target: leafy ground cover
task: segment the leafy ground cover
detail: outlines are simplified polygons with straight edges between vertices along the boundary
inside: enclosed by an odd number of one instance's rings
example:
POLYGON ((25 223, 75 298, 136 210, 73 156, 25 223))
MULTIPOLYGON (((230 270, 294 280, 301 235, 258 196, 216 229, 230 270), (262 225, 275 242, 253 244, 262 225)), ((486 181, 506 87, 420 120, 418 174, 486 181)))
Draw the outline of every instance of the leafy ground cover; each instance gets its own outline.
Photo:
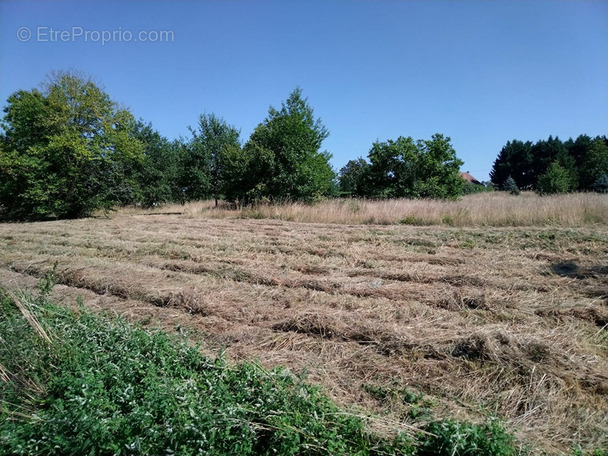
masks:
POLYGON ((398 434, 389 439, 367 431, 364 418, 340 410, 317 388, 285 369, 266 370, 258 364, 249 362, 229 366, 221 356, 211 360, 183 341, 159 331, 145 331, 118 319, 99 316, 81 307, 76 311, 48 303, 42 294, 38 298, 3 290, 0 296, 0 327, 2 336, 0 347, 1 396, 0 423, 0 452, 7 454, 40 455, 193 454, 362 455, 414 454, 427 455, 459 454, 514 455, 513 438, 496 422, 480 425, 454 421, 432 421, 410 435, 398 434))

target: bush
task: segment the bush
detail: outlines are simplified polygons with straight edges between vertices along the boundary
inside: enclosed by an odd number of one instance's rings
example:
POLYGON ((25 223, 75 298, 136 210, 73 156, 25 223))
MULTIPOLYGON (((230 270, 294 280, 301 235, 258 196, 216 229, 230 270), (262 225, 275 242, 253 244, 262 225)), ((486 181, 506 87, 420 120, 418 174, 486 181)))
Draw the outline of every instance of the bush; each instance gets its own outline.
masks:
POLYGON ((493 192, 494 188, 491 186, 476 184, 474 184, 466 181, 461 191, 461 195, 467 195, 481 193, 493 192))
POLYGON ((400 220, 400 224, 406 225, 421 226, 432 225, 435 223, 434 222, 430 220, 426 220, 422 218, 418 217, 414 215, 409 215, 400 220))

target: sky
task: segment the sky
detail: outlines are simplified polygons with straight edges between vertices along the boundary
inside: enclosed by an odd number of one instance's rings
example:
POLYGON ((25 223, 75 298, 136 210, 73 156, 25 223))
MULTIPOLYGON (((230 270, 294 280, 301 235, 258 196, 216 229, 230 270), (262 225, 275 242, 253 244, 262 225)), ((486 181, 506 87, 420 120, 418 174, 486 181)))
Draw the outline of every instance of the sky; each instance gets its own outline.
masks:
POLYGON ((416 139, 428 139, 437 132, 450 137, 458 157, 465 162, 462 169, 485 181, 500 150, 508 140, 538 141, 552 135, 564 140, 581 134, 608 135, 608 0, 415 1, 361 0, 294 1, 221 0, 209 1, 60 1, 0 0, 0 98, 2 107, 12 92, 38 88, 54 70, 75 70, 93 78, 116 101, 170 139, 191 137, 187 126, 196 126, 200 114, 214 113, 240 129, 243 143, 266 117, 270 106, 278 107, 297 86, 331 133, 322 148, 333 154, 332 164, 337 171, 349 160, 367 156, 373 142, 410 136, 416 139))

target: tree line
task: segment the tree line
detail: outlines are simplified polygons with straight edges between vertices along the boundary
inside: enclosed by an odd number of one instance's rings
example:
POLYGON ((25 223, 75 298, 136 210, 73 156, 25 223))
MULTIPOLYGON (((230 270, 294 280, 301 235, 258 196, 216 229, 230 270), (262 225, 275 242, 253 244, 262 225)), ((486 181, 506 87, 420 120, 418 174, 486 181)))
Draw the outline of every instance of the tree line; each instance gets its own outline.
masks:
POLYGON ((535 143, 518 140, 509 141, 501 150, 493 165, 490 175, 492 184, 499 189, 515 191, 530 190, 543 194, 564 193, 578 191, 589 191, 608 192, 608 138, 604 136, 591 137, 587 135, 580 135, 574 140, 570 138, 564 142, 557 137, 549 136, 548 140, 542 140, 535 143))
MULTIPOLYGON (((169 141, 144 120, 137 120, 89 78, 72 72, 54 73, 40 89, 17 91, 8 98, 0 127, 0 217, 13 220, 84 217, 99 209, 110 209, 118 205, 139 205, 145 207, 174 202, 184 202, 212 198, 243 206, 263 201, 274 202, 297 201, 313 202, 321 198, 339 196, 377 198, 451 198, 488 188, 467 183, 458 175, 462 162, 457 156, 449 138, 437 133, 427 140, 406 137, 374 142, 366 159, 350 160, 337 174, 330 165, 331 154, 321 148, 329 132, 297 87, 277 109, 270 107, 267 115, 246 141, 242 141, 239 130, 214 114, 200 114, 197 124, 189 129, 191 137, 169 141)), ((492 187, 503 190, 535 190, 543 194, 577 191, 608 191, 608 138, 582 135, 575 140, 562 141, 554 137, 534 143, 511 140, 500 151, 491 172, 492 187)))
POLYGON ((17 91, 8 98, 1 124, 0 143, 0 215, 6 219, 19 220, 84 217, 97 210, 132 204, 148 207, 160 204, 213 198, 240 205, 250 205, 257 202, 302 201, 311 202, 323 197, 345 195, 381 198, 398 197, 457 197, 463 184, 457 173, 461 164, 448 138, 438 134, 426 141, 407 138, 374 143, 369 154, 370 164, 362 159, 350 162, 338 175, 330 165, 331 154, 321 148, 329 133, 297 87, 278 110, 270 106, 267 116, 255 129, 247 141, 242 143, 239 130, 214 114, 200 114, 197 125, 190 129, 191 137, 170 141, 148 123, 136 119, 90 79, 73 72, 60 72, 52 75, 40 89, 17 91))
POLYGON ((360 158, 348 162, 340 171, 339 189, 343 195, 374 198, 455 198, 460 195, 466 183, 459 175, 459 170, 463 162, 458 158, 449 138, 436 133, 431 139, 414 141, 411 137, 400 137, 396 140, 389 140, 385 142, 376 141, 370 150, 367 160, 360 158))

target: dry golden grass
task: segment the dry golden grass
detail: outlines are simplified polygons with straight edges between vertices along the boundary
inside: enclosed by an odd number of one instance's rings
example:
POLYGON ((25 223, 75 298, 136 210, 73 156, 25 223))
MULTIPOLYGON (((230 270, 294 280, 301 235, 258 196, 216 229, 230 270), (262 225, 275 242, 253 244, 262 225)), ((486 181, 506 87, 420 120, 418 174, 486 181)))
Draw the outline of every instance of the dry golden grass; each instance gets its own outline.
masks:
POLYGON ((191 217, 218 218, 260 218, 314 223, 361 224, 392 224, 429 225, 497 227, 516 226, 584 226, 596 224, 608 224, 608 196, 594 193, 586 193, 546 196, 541 197, 531 192, 525 192, 516 197, 503 192, 472 194, 456 201, 434 200, 385 200, 377 201, 350 199, 337 199, 324 201, 314 205, 298 203, 279 205, 260 205, 254 208, 242 208, 234 211, 226 206, 215 209, 213 201, 164 206, 147 211, 135 209, 123 209, 119 212, 126 214, 151 213, 164 213, 191 217))
MULTIPOLYGON (((585 211, 594 214, 605 212, 605 201, 594 195, 573 195, 571 206, 553 217, 555 227, 477 227, 365 225, 353 218, 362 211, 399 220, 416 207, 431 206, 423 217, 439 219, 458 212, 450 205, 477 204, 477 212, 511 202, 500 195, 483 195, 454 203, 426 202, 359 203, 364 208, 348 216, 348 202, 326 202, 314 207, 260 208, 265 211, 293 210, 293 219, 320 217, 319 208, 335 208, 323 223, 243 219, 241 213, 212 210, 203 204, 149 211, 120 211, 107 218, 25 224, 0 224, 0 284, 9 288, 32 286, 57 263, 58 284, 52 298, 72 305, 79 294, 91 308, 113 312, 138 322, 174 331, 186 331, 211 354, 224 348, 233 360, 258 358, 268 367, 280 364, 295 370, 304 369, 339 402, 353 404, 382 414, 390 423, 410 423, 411 405, 395 399, 381 401, 369 394, 370 387, 419 390, 431 397, 435 414, 479 420, 491 412, 506 419, 510 429, 536 453, 569 454, 574 444, 586 449, 608 447, 608 235, 604 224, 583 225, 585 211), (339 224, 340 213, 348 224, 339 224)), ((540 212, 539 204, 562 206, 568 198, 547 199, 527 195, 514 201, 540 212)), ((520 224, 528 224, 535 217, 520 210, 520 224)), ((487 221, 471 221, 471 225, 493 225, 487 221)))

